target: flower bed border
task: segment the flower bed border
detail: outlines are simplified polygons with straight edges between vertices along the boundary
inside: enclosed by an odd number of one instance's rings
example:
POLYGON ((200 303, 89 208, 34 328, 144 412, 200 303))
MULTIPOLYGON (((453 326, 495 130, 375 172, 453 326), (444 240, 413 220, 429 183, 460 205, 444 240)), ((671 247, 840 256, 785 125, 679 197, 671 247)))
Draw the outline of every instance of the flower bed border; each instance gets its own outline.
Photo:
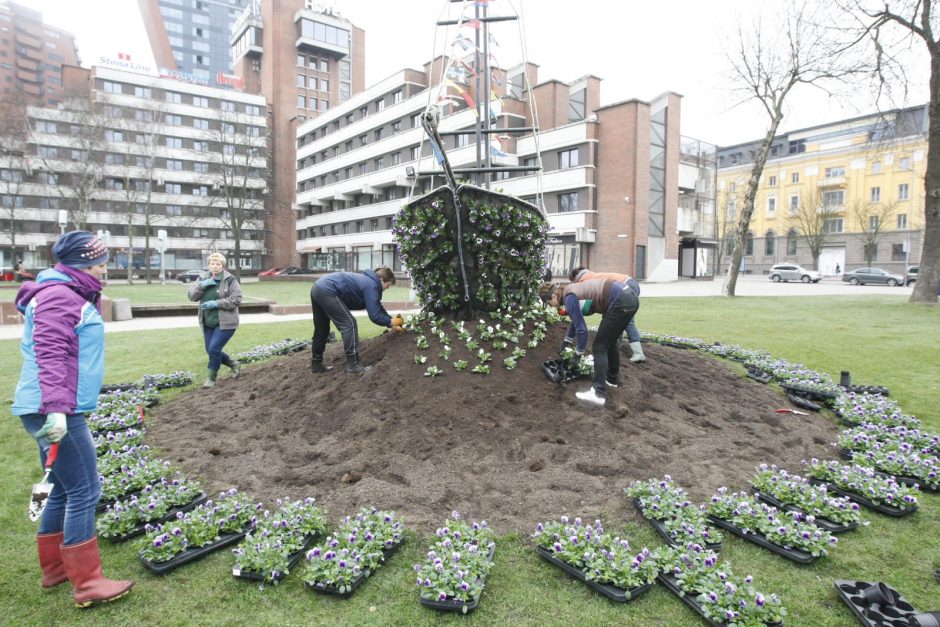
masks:
MULTIPOLYGON (((419 595, 419 603, 427 607, 440 611, 452 612, 468 614, 475 610, 481 599, 478 597, 465 603, 461 601, 454 599, 439 600, 435 599, 428 599, 419 595)), ((495 542, 491 542, 488 548, 487 561, 491 563, 494 558, 496 545, 495 542)), ((481 586, 481 596, 482 594, 482 585, 487 577, 482 577, 476 580, 481 586)))
MULTIPOLYGON (((115 544, 124 542, 144 534, 146 525, 153 525, 162 524, 176 518, 177 514, 189 512, 208 500, 208 495, 203 492, 197 495, 189 502, 172 508, 165 514, 159 518, 142 522, 126 534, 119 536, 98 536, 106 539, 110 542, 115 544)), ((107 505, 112 505, 118 501, 112 501, 107 505)), ((137 493, 142 493, 142 490, 137 493)))
POLYGON ((768 540, 764 534, 756 531, 746 531, 740 528, 728 521, 709 514, 707 519, 722 528, 746 540, 771 551, 785 558, 800 564, 810 564, 819 558, 804 550, 795 548, 787 548, 768 540))
MULTIPOLYGON (((634 498, 632 500, 634 506, 639 512, 644 519, 648 521, 659 534, 667 543, 670 547, 677 548, 682 548, 681 544, 677 544, 675 540, 669 536, 669 533, 662 521, 647 516, 638 499, 634 498)), ((707 543, 703 545, 705 549, 714 551, 717 553, 721 551, 722 543, 707 543)))
POLYGON ((219 549, 238 542, 249 532, 249 526, 239 532, 219 535, 218 539, 206 545, 195 548, 188 548, 167 561, 161 562, 152 562, 138 556, 140 560, 148 570, 158 575, 165 575, 182 565, 198 560, 219 549))
MULTIPOLYGON (((781 510, 799 512, 805 515, 809 515, 803 509, 795 505, 789 504, 782 501, 777 497, 760 490, 755 486, 751 484, 750 488, 752 493, 759 499, 781 510)), ((860 527, 858 523, 841 524, 819 516, 814 516, 814 524, 832 533, 842 533, 854 530, 860 527)))
MULTIPOLYGON (((320 534, 308 534, 305 538, 303 546, 297 551, 288 555, 288 561, 287 570, 291 571, 304 556, 313 545, 320 534)), ((268 581, 267 577, 263 574, 253 570, 244 570, 234 566, 232 569, 232 575, 237 578, 255 581, 268 581)), ((287 574, 281 573, 277 576, 272 578, 272 582, 275 583, 283 579, 287 574)))
POLYGON ((888 616, 872 610, 870 606, 862 605, 860 600, 856 602, 852 599, 861 599, 857 595, 853 595, 845 590, 845 586, 855 589, 862 589, 857 584, 866 584, 863 588, 868 588, 876 584, 868 582, 836 579, 834 585, 839 597, 849 608, 862 625, 866 627, 903 626, 908 626, 908 617, 917 613, 911 604, 907 601, 891 586, 883 584, 897 595, 897 602, 890 608, 895 616, 888 616))
MULTIPOLYGON (((663 571, 657 577, 657 581, 674 594, 684 603, 699 615, 703 621, 712 627, 721 627, 727 623, 717 623, 706 617, 700 605, 697 600, 698 593, 692 592, 685 592, 679 587, 678 580, 672 575, 663 571)), ((776 627, 782 627, 783 621, 772 623, 763 623, 766 625, 776 627)))
POLYGON ((559 568, 576 579, 585 583, 588 587, 611 600, 620 603, 626 603, 633 600, 653 586, 652 582, 625 590, 612 585, 590 580, 583 571, 557 558, 548 550, 542 547, 535 548, 541 558, 559 568))
POLYGON ((919 505, 915 504, 905 510, 889 505, 877 504, 860 494, 841 488, 830 481, 825 480, 814 477, 809 477, 810 482, 819 485, 826 485, 827 489, 832 491, 839 495, 850 499, 864 506, 874 510, 880 513, 895 517, 903 517, 913 513, 919 509, 919 505))
MULTIPOLYGON (((303 582, 306 588, 318 593, 331 595, 341 599, 349 599, 356 591, 375 571, 363 570, 359 576, 350 583, 346 591, 341 592, 338 587, 330 585, 321 585, 317 583, 312 584, 308 582, 303 582)), ((387 548, 383 549, 380 561, 380 565, 384 565, 387 561, 400 547, 406 541, 403 536, 400 541, 387 548)))

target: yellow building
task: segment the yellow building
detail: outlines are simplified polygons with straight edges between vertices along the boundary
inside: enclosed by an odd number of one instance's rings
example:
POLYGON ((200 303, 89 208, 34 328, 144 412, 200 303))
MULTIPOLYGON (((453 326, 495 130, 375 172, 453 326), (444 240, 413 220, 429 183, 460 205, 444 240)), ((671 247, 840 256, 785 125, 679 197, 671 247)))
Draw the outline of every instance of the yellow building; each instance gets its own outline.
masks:
MULTIPOLYGON (((776 263, 797 263, 834 277, 840 272, 870 265, 903 275, 909 265, 919 264, 925 216, 924 180, 927 144, 927 105, 849 119, 786 133, 775 137, 760 181, 742 263, 746 273, 765 273, 776 263)), ((726 271, 732 243, 754 159, 761 140, 750 142, 718 150, 717 235, 723 243, 719 255, 719 272, 726 271)))

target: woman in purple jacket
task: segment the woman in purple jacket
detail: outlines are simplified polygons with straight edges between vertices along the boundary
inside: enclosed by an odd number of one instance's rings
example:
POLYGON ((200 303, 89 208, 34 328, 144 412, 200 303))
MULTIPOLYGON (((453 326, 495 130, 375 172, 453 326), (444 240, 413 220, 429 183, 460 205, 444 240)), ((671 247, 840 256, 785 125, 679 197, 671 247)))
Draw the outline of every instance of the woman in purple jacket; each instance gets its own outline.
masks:
POLYGON ((23 365, 11 412, 20 417, 27 432, 38 440, 40 459, 43 466, 51 443, 59 442, 59 452, 50 475, 53 486, 40 522, 37 540, 43 587, 50 588, 68 580, 72 583, 74 600, 80 608, 126 595, 134 585, 134 581, 112 581, 103 576, 95 528, 95 509, 101 494, 95 448, 84 414, 95 410, 104 372, 104 324, 100 313, 101 279, 107 272, 108 251, 99 238, 85 231, 74 231, 62 234, 51 250, 59 261, 53 268, 41 272, 35 281, 21 287, 16 297, 16 305, 26 318, 21 346, 23 365))

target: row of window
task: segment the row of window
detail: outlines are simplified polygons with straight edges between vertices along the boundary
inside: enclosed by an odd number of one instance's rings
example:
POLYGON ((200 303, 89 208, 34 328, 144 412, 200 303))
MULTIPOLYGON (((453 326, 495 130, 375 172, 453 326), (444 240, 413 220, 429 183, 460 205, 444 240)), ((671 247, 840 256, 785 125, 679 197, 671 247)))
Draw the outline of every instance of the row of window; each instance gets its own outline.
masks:
MULTIPOLYGON (((382 96, 370 105, 362 106, 358 111, 358 119, 352 111, 344 116, 344 126, 348 126, 359 120, 364 119, 370 115, 370 109, 376 113, 383 110, 386 105, 386 97, 382 96)), ((341 128, 340 120, 336 119, 328 126, 324 125, 316 131, 303 136, 298 139, 298 148, 325 136, 329 133, 336 132, 341 128)), ((387 96, 393 105, 403 101, 404 93, 400 88, 387 96)), ((410 127, 418 129, 421 125, 421 113, 416 113, 411 116, 410 127)), ((401 127, 401 120, 392 123, 401 127)), ((349 97, 343 98, 341 93, 340 102, 345 101, 349 97)), ((298 62, 303 57, 299 55, 298 62)), ((341 66, 341 73, 344 67, 341 66)), ((348 77, 344 80, 349 81, 348 77)))
MULTIPOLYGON (((88 157, 88 151, 81 149, 71 149, 63 147, 39 145, 36 150, 37 156, 44 159, 64 159, 68 157, 73 161, 85 161, 88 157)), ((161 144, 167 148, 180 149, 187 148, 197 152, 210 153, 210 142, 202 140, 192 140, 185 138, 166 136, 161 144)), ((260 156, 264 153, 258 148, 226 143, 220 144, 213 142, 212 146, 216 148, 213 152, 233 157, 238 156, 249 158, 260 156)), ((153 135, 138 134, 135 138, 137 144, 147 146, 156 146, 153 135)), ((105 142, 124 142, 123 133, 119 131, 105 131, 105 142)), ((117 164, 118 156, 111 156, 112 162, 117 164)), ((129 155, 128 160, 121 163, 129 163, 129 155)), ((149 164, 140 167, 149 167, 149 164)))
MULTIPOLYGON (((792 229, 786 236, 786 256, 797 256, 798 233, 792 229)), ((764 236, 764 257, 773 257, 776 253, 776 235, 771 231, 764 236)), ((904 244, 896 243, 891 245, 891 261, 906 261, 908 257, 904 249, 904 244)), ((878 261, 879 244, 863 244, 863 257, 867 260, 878 261)), ((744 255, 754 257, 754 235, 749 232, 745 238, 744 255)), ((734 236, 730 235, 726 242, 726 251, 729 255, 734 249, 734 236)))
MULTIPOLYGON (((843 207, 845 203, 845 190, 840 190, 823 191, 820 199, 823 207, 830 209, 835 209, 843 207)), ((797 193, 789 196, 789 215, 793 216, 798 214, 801 198, 797 193)), ((909 184, 903 183, 898 185, 897 201, 909 200, 909 184)), ((881 186, 870 187, 870 203, 881 203, 881 186)), ((777 200, 775 196, 771 196, 766 199, 766 210, 768 214, 775 214, 777 207, 777 200)), ((729 209, 733 212, 734 200, 729 199, 729 209)))
POLYGON ((344 235, 352 233, 374 232, 381 230, 390 230, 393 225, 393 216, 383 216, 385 217, 326 225, 316 227, 312 227, 299 231, 299 237, 302 239, 306 238, 323 237, 330 235, 344 235))
MULTIPOLYGON (((218 100, 204 96, 186 94, 165 90, 163 90, 163 100, 168 103, 175 104, 188 104, 201 108, 210 108, 210 105, 220 111, 233 113, 240 112, 255 116, 261 116, 261 107, 257 105, 238 103, 222 99, 218 100)), ((128 85, 116 82, 104 80, 101 84, 101 90, 106 93, 119 94, 132 94, 136 97, 153 100, 153 89, 149 87, 136 85, 128 85)))
MULTIPOLYGON (((839 178, 845 176, 845 166, 833 166, 824 169, 824 178, 839 178)), ((898 159, 897 170, 908 171, 912 170, 911 157, 905 156, 898 159)), ((872 161, 871 168, 871 174, 881 174, 883 171, 883 165, 881 160, 872 161)), ((769 175, 767 178, 767 187, 775 187, 778 185, 778 179, 776 175, 769 175)), ((790 182, 793 184, 799 183, 800 179, 799 172, 791 172, 790 182)), ((731 182, 731 191, 734 191, 735 184, 731 182)))

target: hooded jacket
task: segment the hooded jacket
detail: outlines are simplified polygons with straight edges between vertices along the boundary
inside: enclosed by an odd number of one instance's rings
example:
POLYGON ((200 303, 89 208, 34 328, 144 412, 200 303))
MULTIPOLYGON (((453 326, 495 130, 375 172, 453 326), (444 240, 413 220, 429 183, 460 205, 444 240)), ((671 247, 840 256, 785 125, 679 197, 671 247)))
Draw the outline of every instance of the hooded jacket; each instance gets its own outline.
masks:
POLYGON ((99 307, 101 284, 94 276, 57 263, 54 268, 42 271, 35 281, 21 287, 15 299, 16 306, 26 318, 20 347, 24 365, 15 392, 12 413, 17 416, 58 412, 69 414, 90 412, 95 409, 104 375, 104 323, 99 307))
MULTIPOLYGON (((221 280, 219 281, 217 302, 218 306, 219 328, 223 330, 237 329, 239 325, 239 313, 238 308, 242 302, 243 294, 237 278, 226 270, 223 270, 221 280)), ((211 273, 206 272, 199 281, 194 282, 188 291, 188 297, 190 301, 201 302, 205 288, 201 286, 201 281, 211 277, 211 273)), ((198 311, 198 324, 203 325, 204 312, 200 307, 198 311)))
POLYGON ((368 269, 362 273, 350 272, 335 272, 318 279, 315 285, 319 288, 338 297, 350 310, 366 310, 371 321, 377 325, 387 327, 391 327, 391 318, 381 303, 383 291, 381 282, 374 270, 368 269))

